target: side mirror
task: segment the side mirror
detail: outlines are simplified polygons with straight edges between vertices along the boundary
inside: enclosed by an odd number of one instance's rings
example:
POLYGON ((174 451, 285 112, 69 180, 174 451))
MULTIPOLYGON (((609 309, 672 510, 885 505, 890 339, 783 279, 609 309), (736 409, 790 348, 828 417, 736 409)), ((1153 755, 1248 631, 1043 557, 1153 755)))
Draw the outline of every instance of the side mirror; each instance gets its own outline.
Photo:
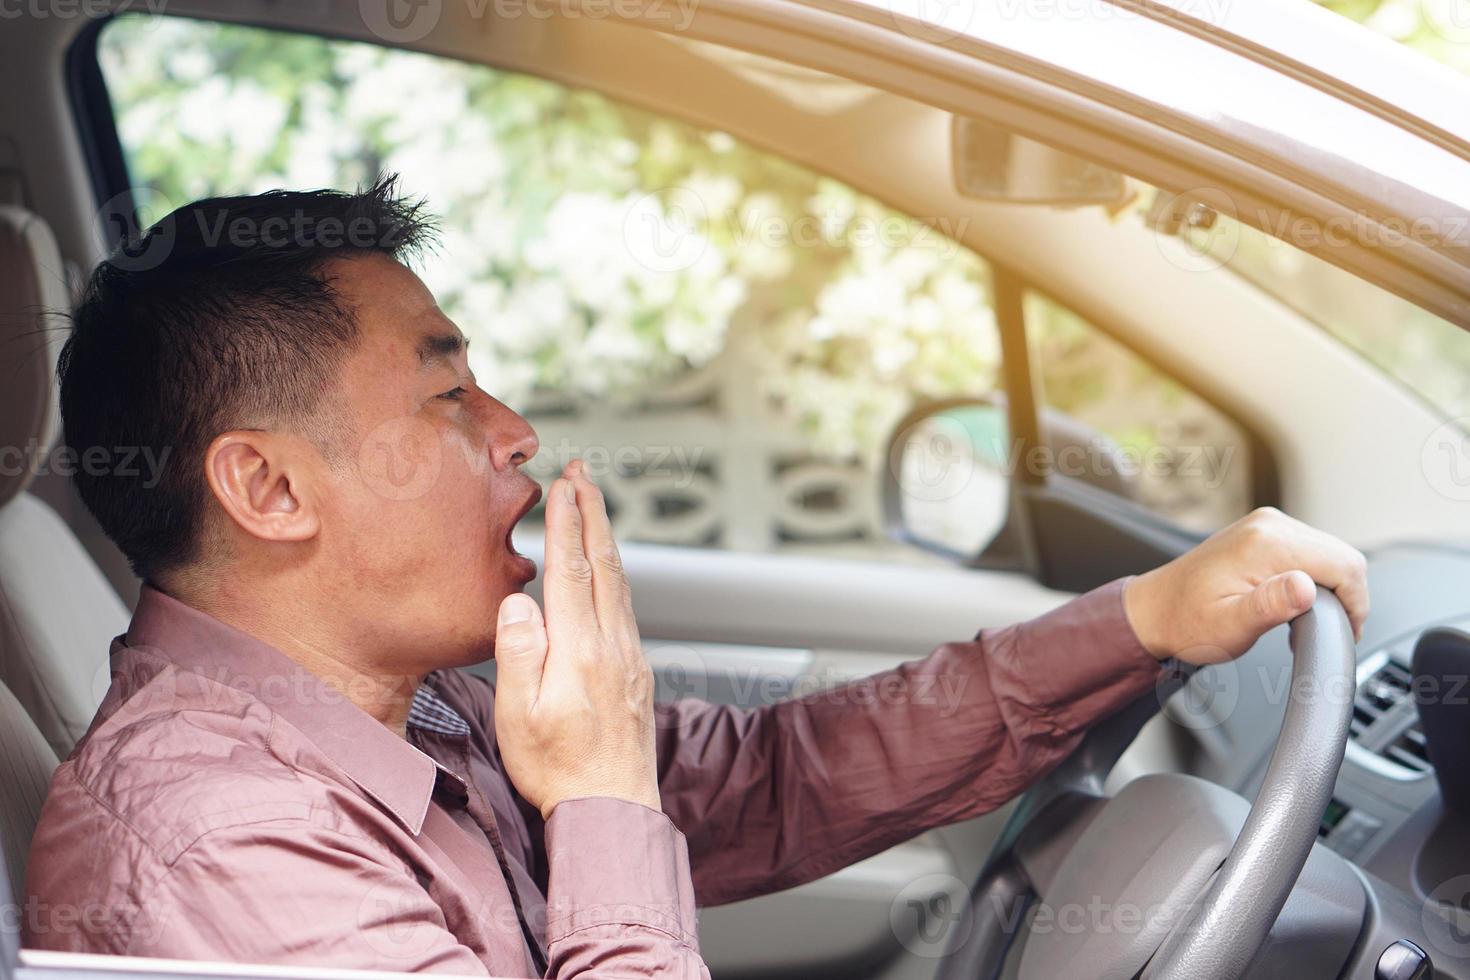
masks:
POLYGON ((1136 479, 1123 452, 1113 440, 1061 413, 1042 410, 1043 445, 1027 447, 1011 436, 1005 399, 998 397, 941 402, 919 408, 900 423, 890 440, 883 502, 890 533, 924 549, 973 562, 987 555, 1011 564, 1023 561, 1023 528, 1031 496, 1052 481, 1080 487, 1083 494, 1102 493, 1118 506, 1141 510, 1136 503, 1136 479))
POLYGON ((982 553, 1003 529, 1010 509, 1010 477, 1008 466, 1009 427, 1004 407, 990 402, 958 403, 911 415, 890 440, 885 506, 891 529, 907 540, 922 547, 953 556, 974 557, 982 553))

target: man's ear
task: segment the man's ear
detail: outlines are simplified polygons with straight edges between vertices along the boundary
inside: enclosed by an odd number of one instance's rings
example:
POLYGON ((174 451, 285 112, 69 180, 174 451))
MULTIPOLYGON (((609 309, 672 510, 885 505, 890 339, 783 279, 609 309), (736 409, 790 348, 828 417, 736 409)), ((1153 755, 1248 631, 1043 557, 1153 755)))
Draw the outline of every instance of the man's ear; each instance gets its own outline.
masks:
POLYGON ((302 447, 293 438, 259 430, 242 430, 223 433, 211 442, 205 453, 205 474, 214 496, 235 524, 247 533, 263 540, 284 542, 309 540, 320 532, 320 518, 307 490, 306 477, 309 471, 302 447))

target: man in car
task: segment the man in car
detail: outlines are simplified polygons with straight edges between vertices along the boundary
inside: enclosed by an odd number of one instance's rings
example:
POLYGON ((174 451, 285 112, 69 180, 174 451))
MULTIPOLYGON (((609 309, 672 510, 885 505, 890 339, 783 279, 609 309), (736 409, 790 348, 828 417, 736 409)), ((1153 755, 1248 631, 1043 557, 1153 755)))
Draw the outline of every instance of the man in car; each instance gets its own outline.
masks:
POLYGON ((629 592, 599 490, 573 461, 547 492, 544 611, 521 591, 537 570, 511 547, 510 532, 541 495, 522 467, 538 450, 530 425, 475 384, 460 331, 403 261, 429 241, 429 222, 386 181, 363 193, 306 192, 201 201, 180 209, 94 272, 58 368, 68 444, 148 447, 168 461, 156 485, 122 474, 77 473, 80 495, 146 583, 129 630, 112 645, 112 684, 92 726, 54 778, 30 855, 25 941, 32 947, 130 955, 504 976, 703 976, 694 909, 800 885, 933 827, 996 809, 1068 754, 1088 725, 1152 688, 1167 657, 1200 664, 1234 657, 1312 604, 1313 580, 1337 591, 1357 629, 1369 610, 1362 555, 1274 511, 1255 512, 1159 570, 1105 586, 1029 623, 982 632, 870 681, 748 712, 691 701, 655 706, 629 592), (458 670, 495 656, 496 685, 458 670))

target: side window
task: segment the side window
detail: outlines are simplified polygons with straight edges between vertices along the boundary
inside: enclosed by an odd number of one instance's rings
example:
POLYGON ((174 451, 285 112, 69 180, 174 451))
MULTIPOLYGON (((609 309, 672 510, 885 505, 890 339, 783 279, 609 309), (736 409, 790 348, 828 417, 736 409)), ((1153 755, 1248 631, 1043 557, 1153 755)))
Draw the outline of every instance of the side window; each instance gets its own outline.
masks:
POLYGON ((1083 445, 1069 454, 1057 449, 1052 462, 1057 471, 1115 491, 1186 528, 1204 532, 1215 530, 1249 511, 1254 503, 1251 444, 1248 432, 1214 406, 1069 309, 1033 290, 1024 299, 1028 336, 1051 438, 1071 442, 1083 445), (1107 451, 1095 450, 1099 436, 1107 451))
MULTIPOLYGON (((887 537, 881 501, 888 436, 911 409, 935 400, 992 396, 1000 385, 1000 349, 988 263, 926 223, 894 211, 844 185, 731 137, 530 75, 366 44, 176 18, 126 14, 101 34, 99 57, 145 222, 197 197, 289 187, 352 187, 393 171, 441 217, 442 248, 418 269, 447 312, 472 338, 472 365, 482 386, 529 417, 544 447, 529 468, 545 484, 569 457, 582 457, 604 488, 621 539, 701 547, 936 560, 927 552, 887 537)), ((1215 528, 1247 509, 1251 495, 1246 439, 1228 419, 1071 313, 1034 293, 1025 310, 1049 417, 1068 430, 1100 432, 1132 467, 1103 484, 1190 528, 1215 528)), ((987 507, 1004 509, 1005 492, 990 488, 987 507)))
POLYGON ((528 415, 543 441, 531 472, 546 483, 569 457, 581 456, 606 491, 617 531, 624 539, 718 548, 870 556, 922 553, 884 535, 879 496, 886 441, 896 422, 918 401, 993 392, 1000 357, 988 265, 947 237, 842 185, 735 139, 532 76, 368 45, 179 19, 123 16, 101 36, 100 57, 129 166, 153 217, 194 197, 287 187, 352 186, 392 170, 442 218, 443 248, 420 268, 443 307, 472 338, 472 364, 484 388, 528 415))

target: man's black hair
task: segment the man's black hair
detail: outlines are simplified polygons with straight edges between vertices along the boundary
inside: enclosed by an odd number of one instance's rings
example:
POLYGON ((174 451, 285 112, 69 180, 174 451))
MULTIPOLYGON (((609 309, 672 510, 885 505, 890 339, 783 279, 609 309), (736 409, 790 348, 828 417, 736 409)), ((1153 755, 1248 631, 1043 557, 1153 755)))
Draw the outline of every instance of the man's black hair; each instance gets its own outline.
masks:
POLYGON ((337 297, 323 267, 332 259, 371 254, 403 259, 432 244, 435 228, 421 201, 401 198, 391 175, 356 193, 331 190, 287 191, 201 200, 175 210, 134 241, 126 242, 93 272, 58 363, 65 441, 80 456, 90 447, 104 447, 114 460, 128 453, 151 453, 162 469, 137 466, 94 473, 79 465, 75 477, 80 496, 141 577, 152 578, 198 559, 210 491, 203 474, 203 454, 214 437, 235 428, 286 428, 306 433, 327 449, 321 398, 357 341, 356 313, 337 297))

